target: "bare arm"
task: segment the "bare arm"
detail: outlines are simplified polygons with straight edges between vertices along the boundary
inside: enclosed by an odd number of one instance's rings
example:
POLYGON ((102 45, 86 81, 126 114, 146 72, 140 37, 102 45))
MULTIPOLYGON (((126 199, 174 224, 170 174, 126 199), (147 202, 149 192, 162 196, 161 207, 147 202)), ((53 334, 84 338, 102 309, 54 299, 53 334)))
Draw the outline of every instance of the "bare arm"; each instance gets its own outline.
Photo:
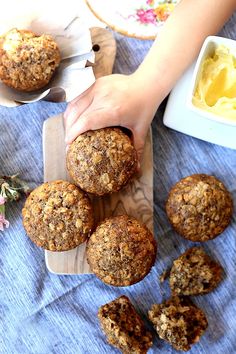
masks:
POLYGON ((156 40, 137 72, 141 79, 144 75, 147 81, 152 85, 152 89, 150 93, 164 99, 173 87, 178 79, 192 62, 198 54, 203 42, 208 35, 212 35, 218 32, 227 20, 236 9, 236 0, 182 0, 176 8, 172 15, 167 20, 160 35, 156 40))
POLYGON ((91 129, 97 129, 109 126, 124 126, 132 131, 135 146, 140 156, 141 155, 147 131, 157 108, 173 87, 178 79, 197 55, 204 40, 208 35, 215 34, 224 24, 236 8, 236 0, 182 0, 176 7, 174 11, 164 25, 162 30, 140 67, 131 75, 111 75, 98 79, 93 86, 70 103, 65 111, 66 139, 67 143, 71 143, 79 134, 91 129))

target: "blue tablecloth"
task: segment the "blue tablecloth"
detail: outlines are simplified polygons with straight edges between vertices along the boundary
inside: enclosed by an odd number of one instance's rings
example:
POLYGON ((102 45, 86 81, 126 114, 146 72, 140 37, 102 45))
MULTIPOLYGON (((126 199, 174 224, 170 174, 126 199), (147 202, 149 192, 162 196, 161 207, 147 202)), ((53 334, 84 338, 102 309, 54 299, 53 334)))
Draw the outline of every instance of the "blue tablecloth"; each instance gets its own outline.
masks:
MULTIPOLYGON (((116 349, 108 345, 98 323, 97 314, 99 306, 112 300, 122 294, 127 294, 144 319, 149 329, 154 332, 147 320, 147 312, 153 303, 158 303, 170 296, 168 284, 160 284, 158 278, 162 271, 170 266, 171 262, 192 243, 184 240, 172 230, 167 220, 164 207, 169 189, 179 179, 193 173, 208 173, 220 178, 231 192, 236 206, 236 151, 228 149, 195 139, 173 131, 163 126, 162 120, 164 104, 162 104, 153 122, 154 150, 154 201, 155 234, 158 242, 158 251, 156 263, 150 274, 141 282, 127 288, 117 288, 105 285, 93 275, 75 276, 62 276, 51 274, 46 269, 43 250, 36 247, 26 236, 21 223, 21 211, 24 201, 10 205, 6 213, 11 224, 9 229, 0 235, 0 353, 9 354, 70 354, 119 353, 116 349)), ((225 270, 224 280, 216 291, 204 296, 194 297, 194 302, 205 311, 209 322, 209 327, 199 343, 194 346, 189 353, 196 354, 231 354, 236 352, 236 286, 236 226, 234 213, 232 222, 225 232, 217 238, 204 244, 204 248, 221 263, 225 270)), ((42 140, 42 126, 45 119, 64 110, 66 105, 44 102, 13 108, 0 107, 0 174, 13 174, 17 172, 34 187, 43 182, 42 140)), ((116 35, 118 48, 114 72, 131 73, 141 61, 152 42, 130 39, 116 35)), ((154 344, 148 353, 176 353, 173 349, 154 334, 154 344)), ((236 39, 236 16, 223 28, 222 35, 236 39)))

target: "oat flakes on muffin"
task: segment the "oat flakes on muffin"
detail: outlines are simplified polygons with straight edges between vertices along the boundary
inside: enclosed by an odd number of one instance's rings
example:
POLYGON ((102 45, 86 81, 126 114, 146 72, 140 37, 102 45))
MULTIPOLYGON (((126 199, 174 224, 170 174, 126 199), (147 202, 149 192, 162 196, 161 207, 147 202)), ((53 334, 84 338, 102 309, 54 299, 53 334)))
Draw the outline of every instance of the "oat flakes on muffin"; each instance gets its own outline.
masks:
POLYGON ((76 186, 66 181, 57 180, 52 182, 44 183, 31 192, 25 203, 22 213, 23 217, 23 224, 26 231, 31 240, 38 246, 51 251, 64 251, 72 249, 85 242, 90 234, 93 227, 93 210, 90 200, 87 195, 76 186))
POLYGON ((156 243, 152 234, 147 227, 134 218, 127 215, 123 215, 109 218, 102 222, 88 240, 87 249, 87 259, 92 272, 105 283, 115 286, 128 286, 142 280, 150 271, 155 261, 156 253, 156 243))
POLYGON ((109 303, 104 305, 99 308, 98 317, 100 321, 100 324, 103 330, 106 335, 108 343, 112 345, 121 350, 123 354, 146 354, 148 350, 152 345, 152 337, 151 333, 146 330, 145 326, 143 321, 136 311, 129 299, 127 296, 122 296, 109 303))
POLYGON ((176 232, 185 238, 195 242, 196 241, 201 242, 210 240, 222 233, 229 224, 232 215, 233 207, 232 199, 230 194, 221 181, 212 176, 204 174, 195 174, 182 179, 173 186, 170 191, 166 205, 166 210, 169 220, 176 232))
POLYGON ((129 137, 120 128, 105 128, 93 131, 89 131, 79 136, 69 147, 67 155, 67 168, 70 175, 74 181, 79 187, 87 192, 100 196, 118 191, 125 185, 126 185, 134 174, 137 168, 137 153, 129 137))
POLYGON ((201 247, 192 247, 185 252, 173 262, 173 265, 170 272, 170 277, 169 279, 172 295, 186 295, 184 296, 205 294, 210 292, 216 288, 222 280, 222 276, 223 270, 221 266, 210 258, 201 247))
POLYGON ((19 91, 32 91, 40 89, 48 84, 60 62, 60 54, 59 49, 56 43, 50 35, 44 35, 39 36, 31 31, 25 30, 19 30, 15 28, 9 31, 0 37, 0 78, 3 83, 19 91))
POLYGON ((148 314, 150 320, 153 324, 156 331, 160 338, 168 342, 177 350, 187 351, 191 349, 191 345, 198 342, 208 325, 208 323, 204 312, 191 302, 188 298, 176 296, 160 304, 154 304, 148 314))

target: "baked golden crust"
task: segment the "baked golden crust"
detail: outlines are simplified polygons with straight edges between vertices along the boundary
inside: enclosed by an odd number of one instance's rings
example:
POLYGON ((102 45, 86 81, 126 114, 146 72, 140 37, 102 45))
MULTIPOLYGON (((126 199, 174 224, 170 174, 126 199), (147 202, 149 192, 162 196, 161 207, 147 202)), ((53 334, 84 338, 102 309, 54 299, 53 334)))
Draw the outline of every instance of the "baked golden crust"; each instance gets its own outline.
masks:
POLYGON ((155 261, 156 253, 156 243, 152 233, 148 230, 146 226, 142 224, 134 218, 127 215, 122 215, 109 218, 102 222, 88 240, 87 249, 87 258, 92 272, 96 274, 102 281, 108 284, 116 286, 127 286, 138 282, 144 278, 150 271, 155 261))
POLYGON ((59 49, 56 43, 50 35, 44 35, 39 36, 32 32, 27 30, 19 30, 14 28, 9 31, 0 37, 0 78, 2 82, 11 87, 20 91, 33 91, 41 88, 47 85, 54 73, 60 62, 60 54, 59 49))
POLYGON ((76 186, 66 181, 59 180, 45 183, 35 189, 29 196, 26 201, 22 212, 23 218, 23 224, 26 231, 31 240, 38 246, 51 251, 64 251, 75 248, 80 244, 86 241, 92 230, 94 221, 92 205, 87 195, 76 186))
POLYGON ((212 176, 204 174, 195 174, 182 179, 173 186, 169 194, 166 206, 166 210, 169 220, 176 232, 185 238, 193 241, 197 241, 201 242, 210 240, 222 233, 229 223, 232 215, 233 207, 232 199, 229 193, 221 181, 212 176))
POLYGON ((125 185, 126 185, 137 169, 137 154, 135 149, 131 142, 130 138, 119 128, 106 128, 93 131, 89 131, 79 136, 69 147, 67 155, 67 168, 70 175, 74 181, 79 187, 87 192, 100 196, 118 191, 125 185))
POLYGON ((171 344, 176 350, 180 350, 187 351, 191 349, 191 345, 198 342, 208 325, 206 317, 203 311, 193 304, 190 299, 184 297, 182 298, 177 296, 169 299, 161 304, 154 304, 148 314, 150 320, 153 324, 156 331, 160 338, 165 340, 171 344))
POLYGON ((121 350, 123 354, 146 354, 148 350, 152 345, 152 337, 151 333, 147 331, 141 318, 138 314, 127 296, 121 296, 113 301, 100 307, 99 309, 98 316, 102 328, 107 337, 108 343, 116 347, 121 350))
POLYGON ((202 248, 198 247, 192 247, 185 252, 174 261, 170 273, 170 286, 172 295, 183 295, 187 296, 205 294, 210 292, 216 288, 219 284, 222 279, 223 271, 222 267, 208 256, 202 248))

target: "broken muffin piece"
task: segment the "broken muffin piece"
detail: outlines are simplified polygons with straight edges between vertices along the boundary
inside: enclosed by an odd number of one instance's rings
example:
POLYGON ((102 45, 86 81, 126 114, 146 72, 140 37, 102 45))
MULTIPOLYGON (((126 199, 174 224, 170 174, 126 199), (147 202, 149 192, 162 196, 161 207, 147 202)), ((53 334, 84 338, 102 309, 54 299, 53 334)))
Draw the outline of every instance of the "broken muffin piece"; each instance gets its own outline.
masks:
POLYGON ((222 267, 208 256, 202 248, 198 247, 193 247, 189 249, 174 261, 170 272, 170 276, 169 280, 172 293, 172 295, 196 295, 205 294, 210 292, 216 288, 222 279, 222 275, 223 271, 222 267))
POLYGON ((151 333, 147 331, 141 318, 138 314, 127 296, 121 296, 113 301, 100 307, 98 314, 98 316, 102 328, 107 337, 108 342, 112 345, 119 349, 125 354, 145 354, 152 345, 152 337, 151 333))
POLYGON ((206 317, 203 311, 194 305, 188 298, 175 296, 160 304, 154 304, 148 314, 149 318, 153 324, 157 333, 161 339, 163 339, 170 343, 176 350, 188 351, 194 343, 198 342, 208 325, 206 317))

